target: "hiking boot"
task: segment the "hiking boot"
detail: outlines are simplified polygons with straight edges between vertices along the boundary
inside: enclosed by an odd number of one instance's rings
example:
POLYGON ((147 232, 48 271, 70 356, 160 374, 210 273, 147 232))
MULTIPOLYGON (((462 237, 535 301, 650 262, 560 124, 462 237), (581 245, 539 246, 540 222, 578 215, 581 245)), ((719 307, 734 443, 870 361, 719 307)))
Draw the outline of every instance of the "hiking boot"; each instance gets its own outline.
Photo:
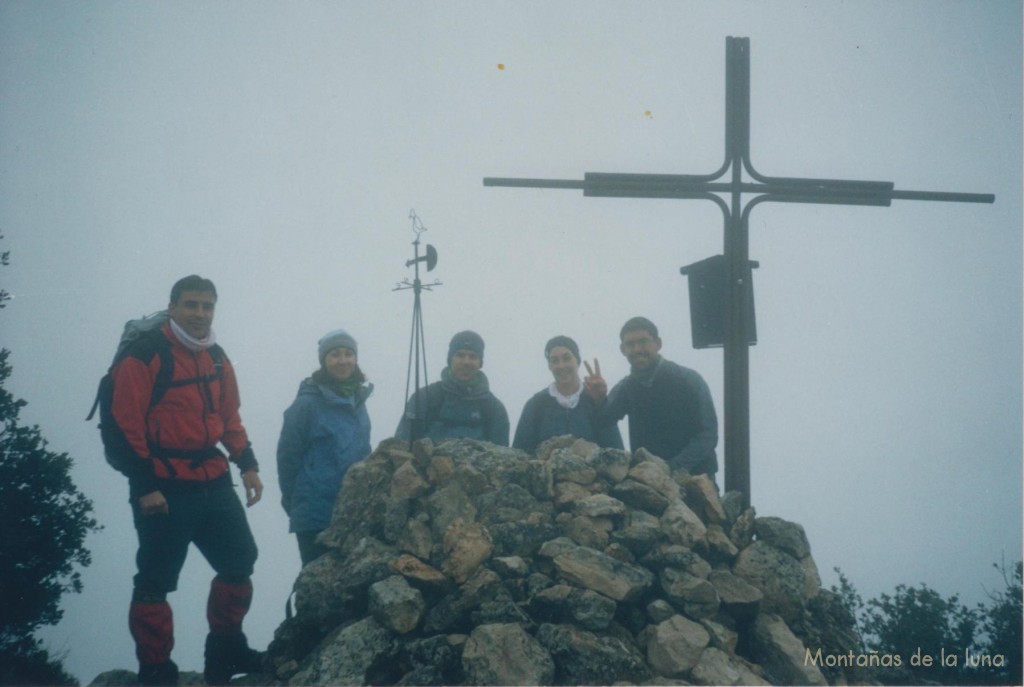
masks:
POLYGON ((228 685, 233 675, 262 672, 264 654, 249 647, 244 632, 230 635, 220 635, 208 634, 206 640, 204 678, 208 685, 228 685))
POLYGON ((161 663, 144 665, 140 665, 138 673, 138 681, 139 685, 148 686, 178 686, 179 670, 176 664, 171 660, 161 663))

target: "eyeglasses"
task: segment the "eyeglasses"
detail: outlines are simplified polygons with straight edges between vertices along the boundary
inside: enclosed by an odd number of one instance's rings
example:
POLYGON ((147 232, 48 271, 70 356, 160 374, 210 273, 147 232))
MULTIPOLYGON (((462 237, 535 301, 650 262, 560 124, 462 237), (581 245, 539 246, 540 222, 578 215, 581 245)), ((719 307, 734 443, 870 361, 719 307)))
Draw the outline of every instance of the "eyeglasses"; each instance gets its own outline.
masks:
POLYGON ((627 339, 622 342, 623 347, 630 350, 638 348, 646 348, 654 345, 655 340, 647 336, 639 338, 631 339, 627 339))

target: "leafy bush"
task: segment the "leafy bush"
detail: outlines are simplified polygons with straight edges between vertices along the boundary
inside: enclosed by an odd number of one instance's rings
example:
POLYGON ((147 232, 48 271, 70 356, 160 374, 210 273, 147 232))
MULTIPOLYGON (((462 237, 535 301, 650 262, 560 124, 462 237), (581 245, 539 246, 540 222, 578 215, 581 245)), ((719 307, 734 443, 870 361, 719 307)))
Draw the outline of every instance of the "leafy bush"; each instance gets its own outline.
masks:
MULTIPOLYGON (((93 505, 77 488, 70 476, 72 461, 67 454, 50 452, 38 426, 26 427, 19 424, 19 412, 26 402, 13 396, 4 386, 12 370, 7 349, 0 349, 0 684, 67 684, 76 682, 63 670, 61 658, 52 658, 33 635, 40 626, 56 624, 63 616, 58 603, 65 592, 80 592, 82 588, 78 567, 87 567, 92 560, 84 544, 86 534, 100 528, 92 517, 93 505)), ((0 289, 0 310, 11 296, 0 289)), ((8 265, 8 252, 0 253, 0 265, 8 265)))
POLYGON ((1022 563, 1018 562, 1011 572, 997 565, 1003 574, 1005 588, 989 595, 989 604, 980 603, 973 609, 963 605, 955 594, 946 599, 923 583, 916 587, 898 584, 893 592, 865 602, 852 584, 838 568, 839 586, 831 588, 857 621, 863 651, 899 655, 903 660, 899 669, 881 670, 876 677, 885 684, 1021 684, 1022 600, 1022 563), (923 658, 912 662, 915 654, 923 658))

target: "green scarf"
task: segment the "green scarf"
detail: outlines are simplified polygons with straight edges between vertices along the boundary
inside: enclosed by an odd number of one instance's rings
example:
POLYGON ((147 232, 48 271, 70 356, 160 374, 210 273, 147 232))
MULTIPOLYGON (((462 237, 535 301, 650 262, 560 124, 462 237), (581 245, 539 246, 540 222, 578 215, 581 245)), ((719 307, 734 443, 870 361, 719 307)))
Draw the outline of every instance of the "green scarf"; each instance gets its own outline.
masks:
POLYGON ((322 367, 312 374, 312 380, 316 383, 324 386, 340 396, 352 398, 357 391, 367 379, 357 365, 353 374, 346 379, 342 380, 337 380, 329 376, 322 367))

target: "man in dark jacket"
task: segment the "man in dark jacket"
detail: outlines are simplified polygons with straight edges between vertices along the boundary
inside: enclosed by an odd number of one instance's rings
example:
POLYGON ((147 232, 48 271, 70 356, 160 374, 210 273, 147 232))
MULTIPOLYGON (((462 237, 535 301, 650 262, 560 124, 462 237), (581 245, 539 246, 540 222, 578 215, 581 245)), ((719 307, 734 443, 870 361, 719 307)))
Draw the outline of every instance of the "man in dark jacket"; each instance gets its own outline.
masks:
POLYGON ((660 354, 662 343, 656 326, 647 318, 635 317, 625 323, 620 332, 620 350, 630 363, 632 372, 612 389, 600 411, 602 419, 617 421, 628 415, 630 448, 634 451, 642 447, 667 461, 673 469, 682 468, 694 475, 705 474, 713 480, 718 468, 715 452, 718 439, 717 418, 709 389, 703 378, 695 371, 664 359, 660 354))
POLYGON ((136 645, 140 684, 177 684, 179 670, 170 657, 174 642, 172 612, 165 596, 176 588, 189 545, 193 542, 216 572, 209 591, 207 613, 210 631, 206 641, 205 679, 209 685, 227 684, 233 674, 259 671, 262 655, 249 648, 241 627, 252 598, 251 576, 258 549, 229 475, 229 459, 238 466, 249 507, 260 501, 263 489, 257 463, 239 415, 239 396, 234 371, 211 330, 217 295, 212 281, 193 275, 178 281, 171 290, 167 324, 137 339, 113 371, 112 413, 123 455, 128 459, 130 498, 139 544, 128 625, 136 645))
POLYGON ((482 371, 484 343, 479 334, 466 330, 456 334, 450 342, 447 360, 448 365, 442 372, 440 381, 432 383, 412 396, 407 403, 405 412, 397 427, 395 437, 404 440, 416 439, 425 437, 437 441, 449 438, 468 438, 482 440, 504 446, 509 446, 510 425, 506 409, 490 390, 487 378, 482 371))

